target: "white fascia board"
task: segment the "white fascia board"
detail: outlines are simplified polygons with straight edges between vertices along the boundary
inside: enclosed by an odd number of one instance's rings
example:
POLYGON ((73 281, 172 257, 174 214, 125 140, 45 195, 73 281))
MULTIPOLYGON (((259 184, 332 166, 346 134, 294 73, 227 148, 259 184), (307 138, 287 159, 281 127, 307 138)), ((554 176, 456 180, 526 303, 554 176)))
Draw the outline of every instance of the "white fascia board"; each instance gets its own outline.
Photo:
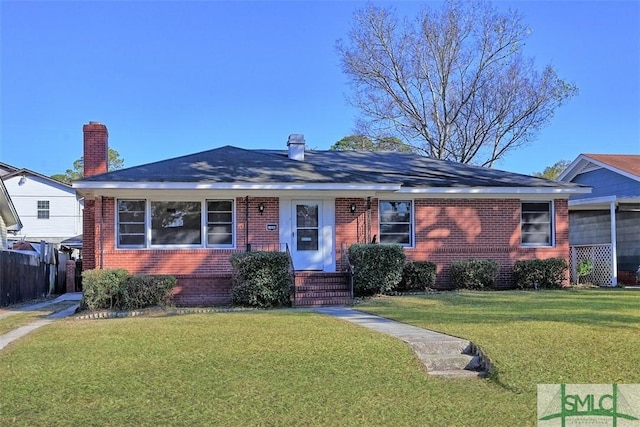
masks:
POLYGON ((612 196, 607 196, 581 199, 569 200, 568 205, 569 207, 573 207, 589 205, 604 204, 609 204, 617 200, 616 195, 612 196))
POLYGON ((558 181, 569 182, 577 175, 577 171, 581 169, 588 160, 585 160, 585 156, 581 153, 570 165, 565 168, 560 174, 557 178, 558 181))
POLYGON ((132 189, 159 190, 291 190, 340 191, 344 190, 351 191, 397 191, 401 186, 397 184, 339 184, 329 183, 307 184, 277 183, 261 183, 257 184, 251 183, 200 183, 150 182, 146 183, 140 182, 133 183, 127 182, 73 182, 73 188, 77 189, 96 190, 119 189, 117 190, 132 189))
POLYGON ((614 195, 608 196, 573 200, 569 200, 568 205, 570 207, 582 207, 596 205, 610 205, 612 202, 618 205, 622 203, 627 203, 631 204, 640 203, 640 197, 624 197, 620 198, 614 195))
POLYGON ((454 196, 458 195, 463 196, 468 196, 513 195, 519 196, 526 195, 559 195, 568 196, 574 194, 591 194, 591 188, 569 188, 547 187, 465 187, 461 188, 449 187, 438 187, 436 188, 402 188, 396 193, 411 194, 418 194, 441 195, 454 196))

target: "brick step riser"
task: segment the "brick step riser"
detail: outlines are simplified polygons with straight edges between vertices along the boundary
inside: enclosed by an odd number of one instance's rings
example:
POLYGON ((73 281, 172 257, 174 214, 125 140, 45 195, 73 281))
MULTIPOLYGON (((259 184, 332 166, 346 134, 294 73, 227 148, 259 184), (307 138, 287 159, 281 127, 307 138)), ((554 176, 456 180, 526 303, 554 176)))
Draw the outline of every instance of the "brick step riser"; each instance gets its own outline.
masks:
POLYGON ((305 292, 303 293, 296 293, 296 299, 305 298, 315 298, 319 299, 328 298, 350 298, 350 292, 305 292))
POLYGON ((304 285, 295 287, 296 291, 347 291, 350 289, 345 285, 325 285, 319 284, 321 285, 304 285))
POLYGON ((296 278, 294 282, 298 285, 311 284, 334 284, 336 285, 345 284, 348 282, 344 279, 332 279, 334 278, 329 279, 307 278, 296 278))
POLYGON ((316 288, 329 289, 333 288, 338 289, 348 289, 348 288, 347 284, 343 283, 319 283, 316 282, 312 283, 296 283, 296 288, 316 288))
POLYGON ((299 307, 318 306, 347 305, 351 304, 350 298, 342 298, 338 299, 322 299, 300 300, 296 300, 295 306, 299 307))

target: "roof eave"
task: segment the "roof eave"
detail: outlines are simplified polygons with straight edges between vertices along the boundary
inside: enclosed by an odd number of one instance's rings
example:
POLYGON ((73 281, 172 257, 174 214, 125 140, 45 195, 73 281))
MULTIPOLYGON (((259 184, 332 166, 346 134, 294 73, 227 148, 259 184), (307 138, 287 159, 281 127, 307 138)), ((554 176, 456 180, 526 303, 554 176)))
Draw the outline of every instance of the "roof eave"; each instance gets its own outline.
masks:
POLYGON ((459 195, 558 195, 591 194, 591 187, 575 187, 571 188, 555 187, 434 187, 416 187, 412 188, 401 188, 398 193, 410 194, 459 195))
POLYGON ((399 184, 351 183, 344 184, 334 183, 309 183, 305 184, 293 183, 206 183, 198 182, 194 183, 188 182, 95 182, 78 181, 73 183, 73 188, 81 192, 84 190, 144 189, 155 190, 314 190, 318 191, 327 190, 353 190, 376 191, 396 191, 401 188, 399 184))
POLYGON ((636 181, 640 182, 640 177, 628 172, 615 167, 599 160, 593 158, 585 154, 580 154, 558 177, 558 181, 571 182, 579 173, 579 172, 586 163, 591 163, 597 166, 608 170, 636 181))

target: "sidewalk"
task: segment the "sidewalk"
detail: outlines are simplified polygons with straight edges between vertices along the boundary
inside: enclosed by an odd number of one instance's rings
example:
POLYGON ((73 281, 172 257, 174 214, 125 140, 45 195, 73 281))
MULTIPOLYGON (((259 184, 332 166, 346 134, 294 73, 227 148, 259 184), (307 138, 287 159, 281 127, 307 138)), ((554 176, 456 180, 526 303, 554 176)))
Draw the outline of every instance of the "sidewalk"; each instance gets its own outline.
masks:
POLYGON ((445 377, 481 377, 486 375, 489 368, 489 364, 485 357, 475 345, 469 341, 437 332, 402 323, 381 317, 358 311, 348 307, 319 307, 315 311, 357 324, 400 339, 409 344, 428 371, 429 375, 445 377))
MULTIPOLYGON (((52 314, 43 319, 39 320, 18 328, 0 336, 0 351, 12 342, 26 335, 34 330, 50 323, 57 319, 63 318, 73 314, 77 309, 80 304, 76 304, 64 310, 52 314)), ((22 307, 15 310, 0 314, 0 319, 24 312, 33 311, 57 303, 67 301, 80 301, 82 297, 82 293, 66 293, 56 298, 56 299, 22 307)))

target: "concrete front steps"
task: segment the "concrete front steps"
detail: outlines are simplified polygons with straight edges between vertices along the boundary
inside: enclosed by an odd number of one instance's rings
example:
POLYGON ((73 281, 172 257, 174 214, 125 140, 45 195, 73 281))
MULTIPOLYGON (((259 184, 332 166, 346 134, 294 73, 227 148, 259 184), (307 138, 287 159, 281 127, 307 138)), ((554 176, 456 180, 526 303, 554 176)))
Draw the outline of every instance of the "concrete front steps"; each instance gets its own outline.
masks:
POLYGON ((295 272, 295 288, 293 294, 292 303, 294 307, 314 307, 344 305, 350 305, 354 302, 351 296, 351 291, 348 285, 347 277, 345 273, 307 272, 295 272))
POLYGON ((486 376, 491 367, 489 362, 477 346, 467 340, 420 328, 362 312, 346 307, 326 307, 317 309, 318 312, 340 318, 398 338, 408 343, 426 368, 429 375, 443 377, 481 377, 486 376))

